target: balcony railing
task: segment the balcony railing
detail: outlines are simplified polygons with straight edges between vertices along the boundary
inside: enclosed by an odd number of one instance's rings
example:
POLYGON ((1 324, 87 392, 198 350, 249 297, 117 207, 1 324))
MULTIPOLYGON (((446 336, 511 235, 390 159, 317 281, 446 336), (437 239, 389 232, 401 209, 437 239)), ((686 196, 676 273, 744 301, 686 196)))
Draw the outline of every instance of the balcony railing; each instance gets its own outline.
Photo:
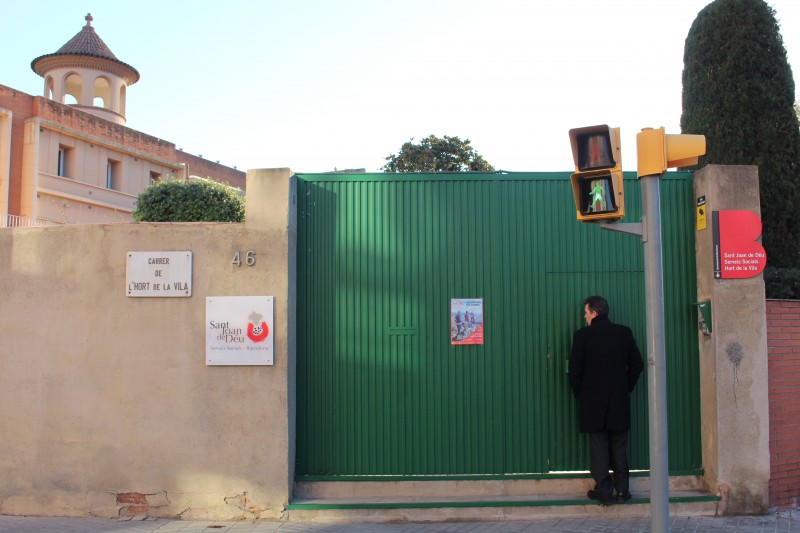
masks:
POLYGON ((38 219, 33 219, 15 215, 5 214, 0 216, 0 228, 23 227, 59 226, 60 224, 54 222, 38 219))

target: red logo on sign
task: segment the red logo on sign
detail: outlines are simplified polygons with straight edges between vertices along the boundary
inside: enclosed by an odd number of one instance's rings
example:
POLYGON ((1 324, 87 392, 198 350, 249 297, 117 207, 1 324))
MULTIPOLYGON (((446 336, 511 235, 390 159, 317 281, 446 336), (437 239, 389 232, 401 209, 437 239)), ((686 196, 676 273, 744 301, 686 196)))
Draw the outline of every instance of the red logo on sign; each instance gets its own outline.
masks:
POLYGON ((761 220, 754 212, 740 210, 714 211, 715 233, 715 278, 748 278, 756 276, 763 271, 766 265, 766 254, 764 248, 756 239, 761 235, 762 227, 761 220))
POLYGON ((260 325, 256 325, 251 322, 247 324, 248 326, 247 334, 250 339, 255 342, 260 342, 264 341, 267 337, 269 333, 269 329, 266 323, 262 321, 260 325))

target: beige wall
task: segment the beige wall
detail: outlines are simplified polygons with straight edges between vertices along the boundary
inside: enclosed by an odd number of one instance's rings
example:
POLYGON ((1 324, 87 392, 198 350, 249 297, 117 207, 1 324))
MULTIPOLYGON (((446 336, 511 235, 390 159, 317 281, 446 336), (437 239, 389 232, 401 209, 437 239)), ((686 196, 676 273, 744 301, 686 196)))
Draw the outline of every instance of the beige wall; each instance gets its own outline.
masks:
POLYGON ((712 331, 710 335, 700 334, 700 377, 703 468, 709 489, 722 496, 721 509, 722 514, 766 513, 769 506, 770 463, 766 308, 763 275, 742 279, 714 279, 712 212, 720 210, 748 210, 760 215, 759 191, 757 167, 709 165, 695 174, 694 197, 706 196, 707 228, 696 232, 696 259, 698 282, 698 301, 710 300, 712 308, 712 331))
MULTIPOLYGON (((232 519, 281 516, 293 490, 295 437, 295 279, 296 207, 295 182, 288 168, 248 172, 247 224, 122 224, 0 229, 0 483, 0 514, 115 516, 131 512, 130 500, 152 515, 190 519, 232 519), (275 366, 247 367, 205 366, 205 300, 206 296, 274 295, 275 366), (127 251, 193 251, 193 294, 191 298, 128 298, 125 293, 127 251), (236 251, 255 251, 256 265, 236 267, 231 261, 236 251)), ((763 279, 714 281, 710 260, 710 228, 697 233, 698 298, 713 301, 713 335, 700 338, 703 461, 708 487, 723 496, 723 513, 767 511, 769 470, 766 342, 763 279), (745 356, 736 368, 726 354, 726 346, 738 342, 745 356)), ((750 209, 758 212, 757 175, 753 167, 708 167, 696 175, 695 194, 707 196, 709 209, 750 209)))
POLYGON ((26 136, 25 157, 29 164, 23 175, 23 205, 27 206, 24 216, 53 222, 74 224, 124 222, 132 220, 131 213, 135 209, 137 195, 150 185, 151 171, 164 179, 183 178, 185 173, 181 166, 69 128, 33 117, 26 122, 26 136), (66 155, 65 176, 60 176, 58 170, 59 148, 64 148, 66 155), (110 160, 114 162, 115 176, 109 189, 107 181, 107 166, 110 160))
POLYGON ((295 284, 288 274, 292 260, 295 215, 289 170, 248 174, 255 192, 248 195, 248 224, 117 224, 8 229, 0 231, 0 315, 0 427, 0 514, 116 516, 127 511, 121 493, 143 495, 151 515, 217 519, 281 516, 292 489, 292 390, 289 386, 293 345, 288 344, 295 284), (206 296, 274 295, 275 366, 205 366, 205 300, 206 296), (189 298, 128 298, 125 289, 127 251, 191 250, 193 254, 193 295, 189 298), (230 263, 236 251, 256 251, 256 265, 236 267, 230 263))
POLYGON ((11 144, 12 112, 11 111, 0 106, 0 214, 8 213, 10 174, 11 144))

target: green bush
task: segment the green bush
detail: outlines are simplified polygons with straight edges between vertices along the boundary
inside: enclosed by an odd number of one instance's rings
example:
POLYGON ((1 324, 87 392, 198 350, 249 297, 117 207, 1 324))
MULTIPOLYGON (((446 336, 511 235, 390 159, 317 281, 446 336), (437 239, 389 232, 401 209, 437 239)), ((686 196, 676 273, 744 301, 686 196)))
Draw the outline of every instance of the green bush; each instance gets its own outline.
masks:
POLYGON ((800 299, 800 269, 784 268, 778 268, 767 266, 764 272, 765 290, 767 298, 774 299, 800 299))
POLYGON ((239 195, 237 191, 229 186, 208 180, 174 180, 158 182, 146 189, 138 196, 133 216, 135 220, 145 222, 243 222, 245 213, 244 206, 244 197, 239 195))

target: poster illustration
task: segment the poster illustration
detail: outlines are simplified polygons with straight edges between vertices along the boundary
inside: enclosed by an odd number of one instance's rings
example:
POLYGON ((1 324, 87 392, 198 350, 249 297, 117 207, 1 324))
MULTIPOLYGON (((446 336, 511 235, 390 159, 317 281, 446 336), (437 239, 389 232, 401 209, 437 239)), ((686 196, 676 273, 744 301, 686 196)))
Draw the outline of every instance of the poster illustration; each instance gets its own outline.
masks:
POLYGON ((478 299, 451 299, 450 317, 451 345, 484 345, 484 325, 483 298, 478 299))

